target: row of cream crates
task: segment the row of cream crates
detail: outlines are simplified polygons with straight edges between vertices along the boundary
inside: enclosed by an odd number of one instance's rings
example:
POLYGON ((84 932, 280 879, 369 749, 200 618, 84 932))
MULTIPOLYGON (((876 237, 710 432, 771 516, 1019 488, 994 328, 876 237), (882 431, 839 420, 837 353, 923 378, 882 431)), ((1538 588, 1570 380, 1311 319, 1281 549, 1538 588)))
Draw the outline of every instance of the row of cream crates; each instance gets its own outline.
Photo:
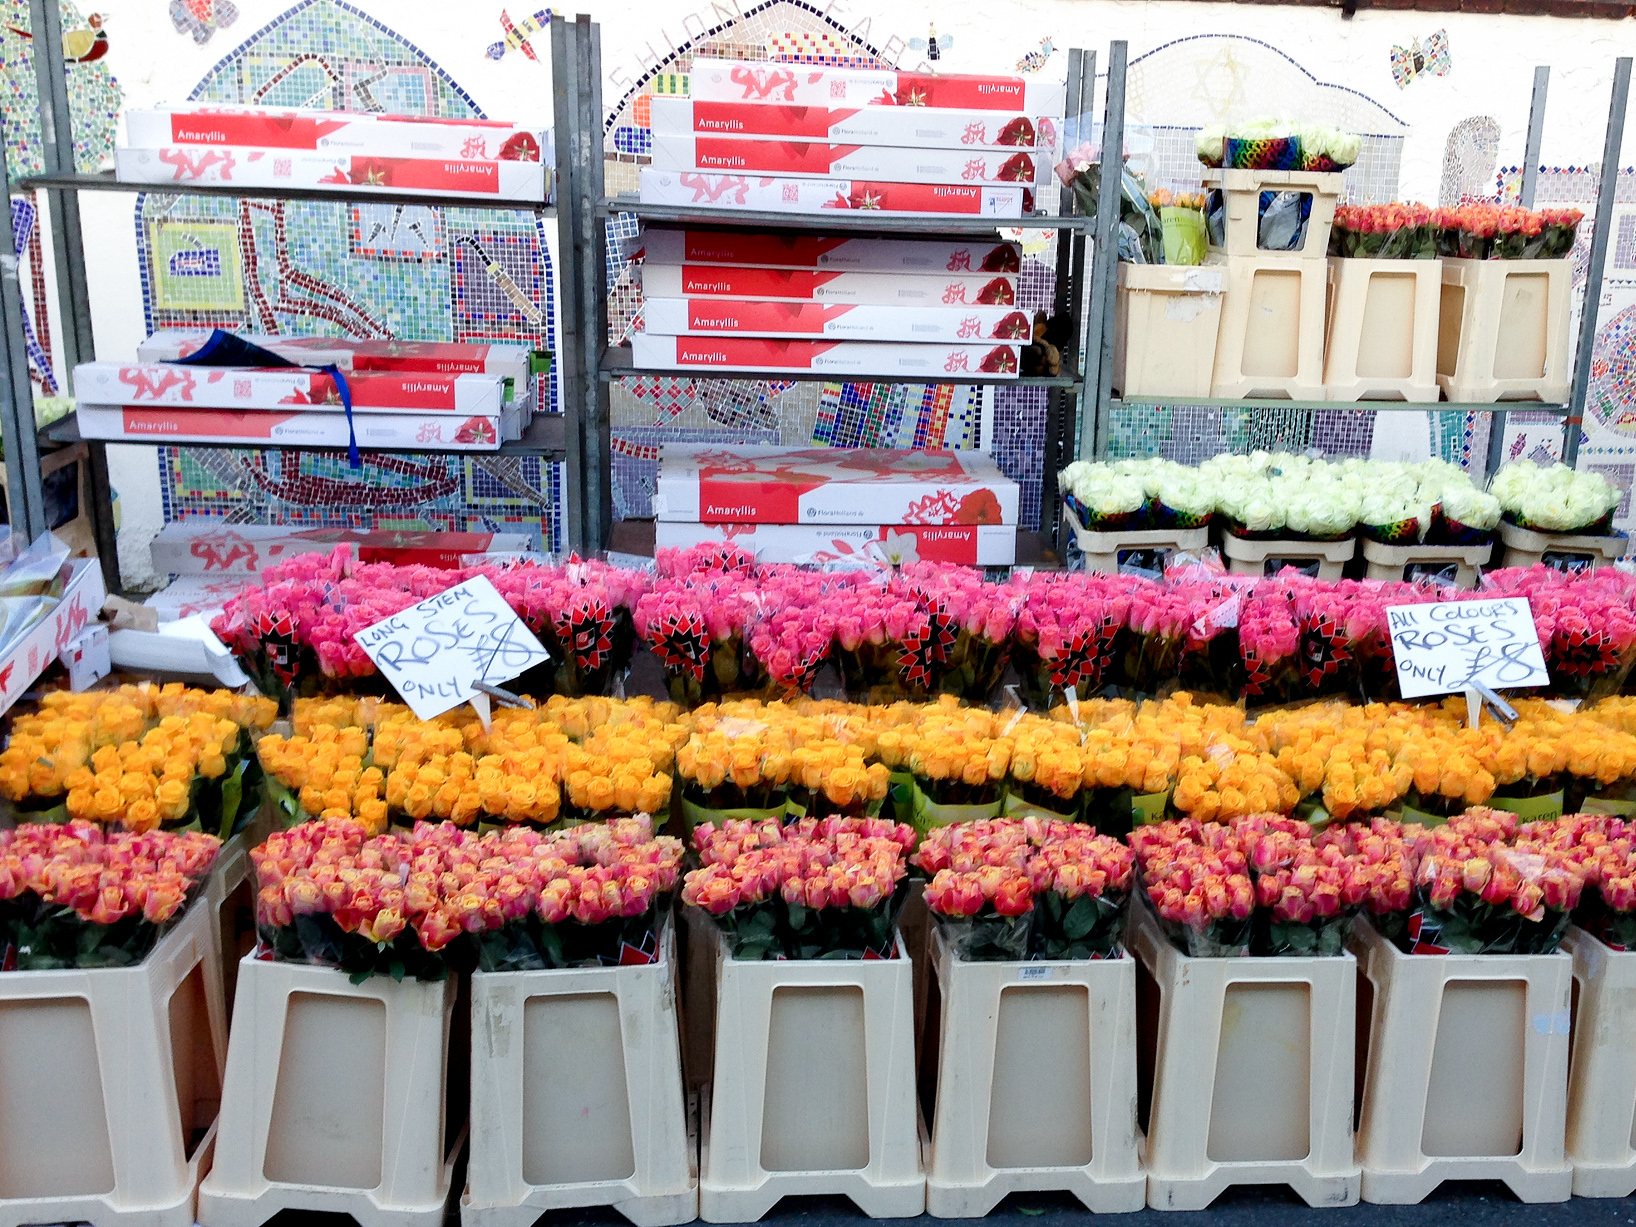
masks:
POLYGON ((365 1227, 442 1222, 460 1152, 470 1145, 460 1212, 467 1227, 524 1227, 549 1210, 609 1205, 637 1225, 757 1221, 786 1195, 845 1195, 870 1217, 982 1217, 1011 1192, 1065 1191, 1096 1212, 1205 1208, 1229 1185, 1286 1184, 1313 1206, 1419 1202, 1446 1179, 1502 1180, 1525 1202, 1636 1192, 1636 953, 1615 951, 1576 929, 1554 955, 1405 955, 1361 921, 1347 953, 1329 958, 1191 958, 1172 946, 1146 907, 1133 907, 1126 955, 1088 962, 969 962, 957 957, 912 903, 893 958, 858 962, 732 961, 710 920, 688 912, 687 1011, 679 1011, 676 928, 666 925, 658 961, 643 966, 495 973, 431 984, 377 977, 354 986, 342 970, 241 958, 229 1045, 219 917, 244 875, 241 863, 136 968, 0 975, 0 1227, 69 1220, 167 1227, 257 1227, 282 1209, 346 1212, 365 1227), (928 1018, 919 1052, 933 1114, 929 1132, 917 1097, 916 1002, 928 1018))
POLYGON ((1206 187, 1221 187, 1226 203, 1226 244, 1197 266, 1119 264, 1113 385, 1125 397, 1328 400, 1343 402, 1374 399, 1420 402, 1490 403, 1503 400, 1566 401, 1571 376, 1569 335, 1572 260, 1403 260, 1326 257, 1329 235, 1342 179, 1340 174, 1232 170, 1207 172, 1206 187), (1262 191, 1297 191, 1312 201, 1303 249, 1289 252, 1259 251, 1254 243, 1262 191))

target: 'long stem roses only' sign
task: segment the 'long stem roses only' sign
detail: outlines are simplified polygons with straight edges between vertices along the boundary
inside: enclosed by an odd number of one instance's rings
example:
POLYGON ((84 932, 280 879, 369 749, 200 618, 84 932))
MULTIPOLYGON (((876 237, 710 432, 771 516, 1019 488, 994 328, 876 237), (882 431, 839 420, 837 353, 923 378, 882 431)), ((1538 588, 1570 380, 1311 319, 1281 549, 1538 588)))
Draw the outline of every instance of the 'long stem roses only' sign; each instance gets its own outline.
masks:
POLYGON ((426 599, 353 635, 357 642, 420 719, 429 720, 473 698, 479 692, 476 682, 498 685, 549 659, 549 654, 487 578, 477 577, 426 599))

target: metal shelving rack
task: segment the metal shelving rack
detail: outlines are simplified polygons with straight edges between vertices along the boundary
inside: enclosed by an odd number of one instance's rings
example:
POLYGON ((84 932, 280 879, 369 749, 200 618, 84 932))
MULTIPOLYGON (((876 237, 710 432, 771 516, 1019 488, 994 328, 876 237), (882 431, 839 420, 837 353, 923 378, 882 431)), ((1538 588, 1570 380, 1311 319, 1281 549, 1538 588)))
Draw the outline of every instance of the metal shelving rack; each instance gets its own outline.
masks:
MULTIPOLYGON (((1093 341, 1086 347, 1085 379, 1089 412, 1081 420, 1077 455, 1087 460, 1107 457, 1113 410, 1143 406, 1232 408, 1241 410, 1340 411, 1422 410, 1431 412, 1493 414, 1485 471, 1492 472, 1500 463, 1505 420, 1509 412, 1548 413, 1563 419, 1563 458, 1571 466, 1577 457, 1590 377, 1590 357, 1594 342, 1631 78, 1632 58, 1622 56, 1615 64, 1590 255, 1569 402, 1564 405, 1519 401, 1471 404, 1442 402, 1257 400, 1124 397, 1113 394, 1112 379, 1117 270, 1114 230, 1118 220, 1118 176, 1102 177, 1097 218, 1091 227, 1095 253, 1091 273, 1091 299, 1086 313, 1093 341)), ((1128 43, 1112 42, 1104 98, 1103 149, 1123 149, 1128 43)), ((1539 165, 1549 68, 1536 68, 1521 188, 1521 204, 1532 208, 1539 165)), ((1059 543, 1065 531, 1053 496, 1042 503, 1042 536, 1054 516, 1059 543)), ((1047 469, 1048 488, 1053 485, 1054 470, 1047 469)))
MULTIPOLYGON (((543 202, 494 202, 478 197, 446 193, 366 193, 300 188, 260 188, 227 184, 154 185, 118 182, 111 173, 88 174, 75 171, 59 8, 54 0, 29 0, 40 99, 45 173, 8 181, 12 189, 42 191, 51 219, 65 386, 71 386, 73 366, 94 356, 78 192, 89 191, 368 203, 525 212, 559 220, 560 263, 565 279, 573 278, 578 245, 562 230, 569 215, 543 202)), ((110 592, 121 589, 104 440, 81 440, 74 414, 40 430, 35 430, 17 260, 0 260, 0 310, 6 333, 5 361, 0 372, 0 427, 4 433, 8 486, 14 492, 10 512, 14 531, 31 541, 47 529, 40 480, 40 451, 85 442, 91 466, 93 505, 89 508, 105 580, 110 592)), ((474 457, 535 455, 547 459, 565 459, 576 422, 569 397, 563 396, 561 414, 537 414, 521 439, 502 443, 497 452, 453 452, 449 454, 474 457)), ((128 445, 246 450, 245 444, 154 441, 128 445)), ((335 453, 347 450, 257 442, 250 450, 335 453)), ((0 251, 16 250, 9 209, 0 210, 0 251)), ((369 450, 415 454, 437 454, 434 448, 369 450)))
MULTIPOLYGON (((598 25, 581 16, 574 22, 553 23, 553 71, 557 86, 557 145, 559 156, 559 208, 575 217, 563 227, 581 236, 582 245, 573 302, 566 293, 561 352, 565 383, 581 381, 572 394, 581 413, 580 429, 567 439, 570 537, 580 549, 606 549, 611 536, 610 393, 612 380, 644 375, 676 376, 678 371, 635 368, 629 349, 609 346, 605 265, 608 221, 623 214, 649 221, 815 233, 895 234, 928 237, 997 234, 1010 228, 1057 231, 1058 271, 1055 307, 1059 313, 1077 301, 1083 280, 1089 219, 1072 215, 1071 194, 1063 190, 1060 217, 1040 214, 1022 218, 905 217, 873 212, 803 215, 713 208, 646 205, 630 197, 606 197, 603 192, 604 125, 598 25), (567 81, 578 84, 577 102, 564 96, 567 81)), ((1002 378, 961 375, 959 383, 1043 389, 1047 392, 1047 481, 1054 489, 1054 473, 1070 453, 1051 449, 1062 422, 1072 423, 1086 383, 1078 372, 1081 343, 1064 350, 1062 376, 1002 378)), ((1095 54, 1073 49, 1068 54, 1067 131, 1089 121, 1090 91, 1095 79, 1095 54)), ((837 374, 768 370, 719 372, 723 379, 836 382, 837 374)), ((853 381, 884 383, 927 382, 894 377, 852 376, 853 381)))

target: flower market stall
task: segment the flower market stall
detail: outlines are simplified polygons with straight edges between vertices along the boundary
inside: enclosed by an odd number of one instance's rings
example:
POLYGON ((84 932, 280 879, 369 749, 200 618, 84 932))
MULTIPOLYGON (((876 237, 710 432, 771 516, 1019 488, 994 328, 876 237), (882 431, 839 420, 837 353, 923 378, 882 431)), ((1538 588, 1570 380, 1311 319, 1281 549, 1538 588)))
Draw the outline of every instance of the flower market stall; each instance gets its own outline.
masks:
MULTIPOLYGON (((92 362, 88 307, 73 306, 76 412, 40 434, 1 396, 15 543, 0 593, 0 1224, 256 1227, 283 1212, 347 1214, 365 1226, 527 1227, 545 1214, 607 1206, 638 1225, 759 1221, 787 1196, 844 1198, 870 1218, 981 1218, 1014 1194, 1068 1195, 1092 1213, 1204 1209, 1234 1186, 1285 1185, 1312 1208, 1421 1203, 1448 1181, 1497 1181, 1528 1203, 1636 1193, 1636 586, 1615 470, 1576 464, 1595 320, 1570 337, 1581 212, 1533 197, 1438 206, 1368 198, 1366 133, 1244 109, 1183 142, 1186 182, 1149 183, 1125 150, 1126 44, 1067 54, 1067 77, 913 70, 719 40, 648 82, 642 128, 608 128, 636 192, 605 198, 599 29, 539 13, 488 54, 550 38, 555 125, 262 105, 131 111, 113 177, 75 173, 59 19, 35 4, 43 102, 64 129, 34 186, 54 193, 53 238, 83 257, 74 192, 165 188, 180 195, 348 202, 367 248, 364 208, 414 210, 432 229, 504 209, 558 224, 559 328, 541 315, 528 342, 295 331, 274 315, 229 331, 154 316, 132 362, 92 362), (72 441, 100 465, 112 440, 278 450, 302 476, 300 452, 481 455, 486 481, 563 486, 566 548, 543 553, 499 517, 461 533, 392 531, 377 523, 168 525, 153 556, 179 583, 147 608, 96 587, 118 577, 105 498, 95 507, 102 566, 44 530, 39 448, 72 441), (974 450, 721 429, 652 447, 653 557, 614 550, 610 384, 946 382, 1039 395, 1043 483, 992 456, 994 418, 977 413, 974 450), (1112 415, 1165 410, 1362 414, 1381 401, 1438 414, 1535 413, 1566 429, 1558 463, 1522 453, 1396 460, 1246 435, 1229 449, 1134 448, 1112 415), (630 263, 628 327, 610 328, 607 263, 630 263)), ((1597 302, 1612 224, 1615 175, 1603 179, 1581 291, 1597 302)), ((506 302, 531 302, 499 238, 463 236, 506 302)), ((1615 166, 1631 62, 1619 61, 1609 139, 1615 166)))

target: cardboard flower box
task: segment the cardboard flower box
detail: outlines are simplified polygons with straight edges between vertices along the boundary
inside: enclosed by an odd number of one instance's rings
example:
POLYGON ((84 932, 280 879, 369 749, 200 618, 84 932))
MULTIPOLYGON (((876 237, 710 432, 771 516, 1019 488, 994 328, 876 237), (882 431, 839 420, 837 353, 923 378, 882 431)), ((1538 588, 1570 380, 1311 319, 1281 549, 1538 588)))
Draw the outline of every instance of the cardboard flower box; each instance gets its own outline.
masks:
MULTIPOLYGON (((411 341, 289 336, 241 333, 243 340, 304 366, 336 365, 345 371, 394 371, 451 374, 473 373, 509 378, 520 384, 531 374, 549 369, 551 354, 524 345, 493 343, 411 341)), ((140 363, 170 362, 193 354, 211 338, 211 330, 158 330, 138 345, 137 358, 140 363)))
POLYGON ((1024 76, 914 73, 892 70, 699 58, 691 65, 689 93, 695 101, 760 101, 809 106, 894 106, 983 110, 1019 110, 1028 114, 1062 116, 1065 104, 1065 85, 1024 76))
POLYGON ((991 240, 860 238, 785 233, 646 227, 635 244, 648 262, 673 265, 722 264, 749 267, 930 274, 953 273, 1020 273, 1021 245, 991 240))
POLYGON ((1020 346, 1004 343, 957 344, 792 340, 751 337, 668 337, 638 332, 632 339, 633 366, 649 370, 684 370, 818 372, 860 376, 891 376, 923 382, 954 382, 962 375, 1004 379, 1017 377, 1020 346))
POLYGON ((864 210, 910 216, 955 216, 1003 219, 1018 218, 1033 208, 1033 191, 1019 185, 972 184, 944 185, 905 183, 894 179, 811 178, 662 170, 650 166, 640 169, 639 198, 643 204, 704 207, 815 215, 830 211, 864 210))
POLYGON ((125 112, 128 144, 138 147, 174 146, 256 147, 419 158, 489 159, 554 163, 551 129, 478 118, 443 118, 342 112, 323 110, 228 106, 206 102, 177 104, 151 109, 136 109, 125 112))
POLYGON ((922 148, 1030 149, 1053 150, 1058 141, 1060 118, 1047 115, 1032 116, 1015 111, 883 106, 833 108, 754 101, 718 101, 656 94, 651 101, 651 124, 655 136, 719 136, 922 148))
POLYGON ((723 136, 667 136, 655 134, 652 143, 652 165, 658 170, 784 175, 886 178, 905 183, 948 184, 1017 184, 1035 187, 1048 186, 1052 177, 1050 156, 1028 150, 895 148, 891 147, 792 140, 749 140, 723 136))
POLYGON ((978 340, 1031 341, 1033 324, 1029 314, 1014 307, 992 306, 907 308, 899 306, 754 301, 737 299, 647 297, 642 306, 644 327, 649 334, 708 336, 731 334, 794 339, 840 339, 878 341, 956 343, 978 340))
POLYGON ((205 183, 264 188, 333 188, 342 196, 440 193, 534 204, 547 201, 548 172, 542 162, 464 160, 456 158, 387 156, 233 146, 167 145, 151 147, 122 147, 115 149, 115 171, 119 182, 148 184, 205 183))
POLYGON ((339 412, 250 410, 99 406, 81 404, 76 413, 82 438, 116 441, 223 443, 252 447, 265 444, 345 449, 354 436, 360 449, 380 448, 455 451, 497 451, 502 439, 518 439, 522 433, 517 410, 509 408, 497 415, 413 414, 360 413, 354 416, 351 433, 346 415, 339 412))
POLYGON ((710 265, 674 265, 649 262, 642 267, 643 298, 688 299, 711 297, 733 300, 772 300, 924 308, 959 305, 1015 308, 1019 280, 1015 273, 918 273, 791 270, 710 265))
POLYGON ((653 508, 661 522, 788 525, 878 525, 882 520, 929 525, 1016 524, 1018 485, 1002 474, 987 453, 904 449, 801 449, 753 446, 726 448, 705 444, 664 444, 653 508))
POLYGON ((169 522, 152 541, 150 551, 155 571, 163 574, 255 577, 263 570, 299 554, 328 553, 341 544, 362 561, 459 569, 467 556, 531 551, 534 539, 526 534, 392 531, 369 531, 347 528, 236 524, 213 516, 199 516, 169 522))
MULTIPOLYGON (((162 363, 129 364, 91 361, 75 367, 75 390, 80 404, 137 406, 160 405, 199 408, 285 410, 294 407, 342 412, 345 408, 336 378, 324 372, 291 369, 185 366, 162 363)), ((353 413, 497 415, 512 401, 512 388, 508 380, 493 375, 368 371, 345 376, 353 413)))
POLYGON ((751 551, 761 563, 819 563, 866 560, 899 564, 918 561, 932 561, 967 566, 1011 566, 1016 561, 1016 525, 992 524, 893 525, 719 524, 660 521, 656 525, 656 548, 686 548, 710 542, 723 542, 751 551))

